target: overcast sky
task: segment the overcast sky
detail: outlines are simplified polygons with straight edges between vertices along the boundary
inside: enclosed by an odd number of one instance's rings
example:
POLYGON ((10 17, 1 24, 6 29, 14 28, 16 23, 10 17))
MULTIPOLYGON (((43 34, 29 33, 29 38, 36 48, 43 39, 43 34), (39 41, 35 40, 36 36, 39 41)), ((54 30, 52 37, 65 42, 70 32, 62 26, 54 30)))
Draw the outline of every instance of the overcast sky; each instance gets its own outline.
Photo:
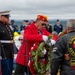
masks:
POLYGON ((10 15, 11 13, 11 19, 35 19, 38 14, 43 14, 48 16, 48 19, 69 19, 74 18, 75 20, 75 0, 0 0, 0 11, 7 10, 11 10, 10 15))

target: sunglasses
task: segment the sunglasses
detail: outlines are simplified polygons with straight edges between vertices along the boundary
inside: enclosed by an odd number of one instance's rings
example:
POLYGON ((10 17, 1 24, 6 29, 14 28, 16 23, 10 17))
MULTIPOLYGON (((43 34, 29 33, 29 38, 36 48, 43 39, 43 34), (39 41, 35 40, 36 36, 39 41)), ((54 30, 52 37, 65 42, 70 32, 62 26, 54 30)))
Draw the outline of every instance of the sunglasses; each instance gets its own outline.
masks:
POLYGON ((19 39, 19 41, 22 41, 24 39, 19 39))
POLYGON ((46 24, 44 23, 40 24, 43 26, 46 26, 46 24))

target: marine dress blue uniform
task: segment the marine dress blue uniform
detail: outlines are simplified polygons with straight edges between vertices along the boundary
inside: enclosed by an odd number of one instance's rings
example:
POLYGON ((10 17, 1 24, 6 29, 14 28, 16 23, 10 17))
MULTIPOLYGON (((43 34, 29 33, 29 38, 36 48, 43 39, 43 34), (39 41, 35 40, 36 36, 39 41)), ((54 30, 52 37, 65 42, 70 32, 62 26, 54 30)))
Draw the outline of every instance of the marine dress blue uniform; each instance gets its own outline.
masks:
POLYGON ((6 25, 0 21, 0 35, 1 49, 1 54, 2 58, 1 62, 2 74, 3 75, 11 75, 11 73, 13 65, 13 40, 12 42, 13 38, 13 33, 10 29, 8 25, 6 25))
MULTIPOLYGON (((2 59, 0 60, 1 64, 0 68, 1 66, 2 75, 12 75, 13 63, 13 57, 14 53, 13 48, 13 33, 9 26, 10 25, 6 25, 8 24, 3 22, 5 21, 0 20, 0 45, 1 43, 0 47, 0 51, 1 55, 0 56, 2 59)), ((3 19, 5 17, 6 20, 10 20, 6 18, 10 17, 9 16, 9 15, 4 14, 10 11, 6 11, 4 12, 0 12, 0 17, 2 17, 3 15, 3 19)))

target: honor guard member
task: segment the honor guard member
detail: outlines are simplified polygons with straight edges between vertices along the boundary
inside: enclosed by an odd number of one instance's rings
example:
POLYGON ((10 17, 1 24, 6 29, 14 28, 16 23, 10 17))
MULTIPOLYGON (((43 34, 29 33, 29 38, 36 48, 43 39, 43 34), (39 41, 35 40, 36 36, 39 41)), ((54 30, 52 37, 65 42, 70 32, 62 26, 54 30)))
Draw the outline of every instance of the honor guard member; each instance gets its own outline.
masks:
POLYGON ((11 11, 2 11, 4 12, 0 12, 0 36, 1 50, 1 59, 2 57, 1 63, 1 67, 2 75, 12 75, 13 61, 13 33, 8 24, 10 15, 9 12, 11 11))
POLYGON ((57 19, 56 25, 55 23, 53 30, 54 28, 54 32, 55 30, 58 34, 63 31, 63 25, 59 23, 61 22, 58 20, 57 19))
POLYGON ((58 69, 60 69, 60 75, 75 75, 75 19, 70 19, 67 23, 67 27, 66 28, 68 33, 59 38, 56 43, 54 47, 52 52, 51 63, 51 68, 50 66, 51 71, 51 75, 57 75, 58 69))

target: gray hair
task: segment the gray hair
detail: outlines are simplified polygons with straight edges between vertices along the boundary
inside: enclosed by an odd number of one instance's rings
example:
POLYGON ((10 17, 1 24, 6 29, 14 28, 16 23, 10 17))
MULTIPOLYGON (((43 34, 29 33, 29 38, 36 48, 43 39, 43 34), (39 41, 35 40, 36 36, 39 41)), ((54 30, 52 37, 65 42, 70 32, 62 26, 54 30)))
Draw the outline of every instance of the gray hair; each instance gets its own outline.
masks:
POLYGON ((53 31, 52 34, 57 36, 59 34, 55 31, 53 31))
POLYGON ((68 28, 69 26, 70 30, 75 30, 75 19, 71 19, 67 21, 67 26, 68 28))

